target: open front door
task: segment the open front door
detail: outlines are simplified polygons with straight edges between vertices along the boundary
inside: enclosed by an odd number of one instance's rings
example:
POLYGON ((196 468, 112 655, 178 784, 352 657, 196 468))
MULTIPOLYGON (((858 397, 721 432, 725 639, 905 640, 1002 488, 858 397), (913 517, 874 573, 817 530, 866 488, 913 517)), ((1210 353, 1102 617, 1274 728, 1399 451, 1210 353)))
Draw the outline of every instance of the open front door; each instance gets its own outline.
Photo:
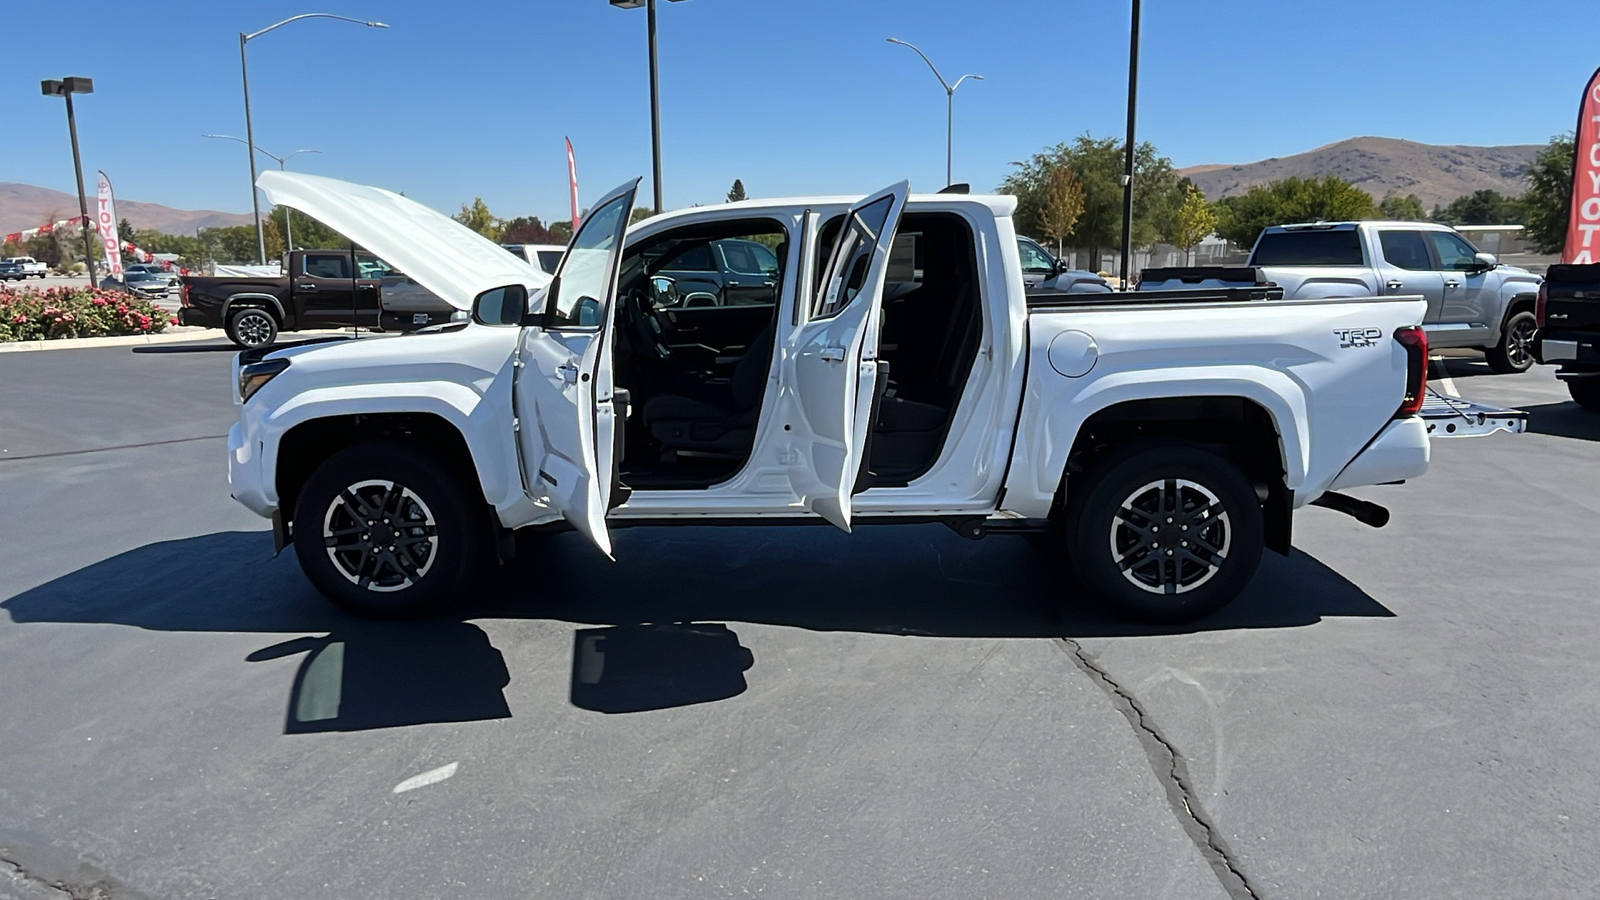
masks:
POLYGON ((788 456, 790 482, 806 507, 844 530, 850 530, 852 489, 862 462, 877 376, 878 331, 889 250, 910 187, 905 181, 858 202, 846 215, 819 283, 810 283, 815 268, 817 233, 809 215, 804 235, 809 247, 802 255, 801 288, 796 297, 799 325, 787 346, 782 371, 785 425, 792 439, 788 456))
POLYGON ((611 488, 615 421, 613 402, 612 351, 613 310, 622 246, 638 183, 637 179, 608 193, 581 223, 544 297, 544 307, 535 324, 524 328, 519 339, 515 400, 524 486, 531 496, 547 496, 552 506, 610 556, 611 547, 604 520, 611 488))

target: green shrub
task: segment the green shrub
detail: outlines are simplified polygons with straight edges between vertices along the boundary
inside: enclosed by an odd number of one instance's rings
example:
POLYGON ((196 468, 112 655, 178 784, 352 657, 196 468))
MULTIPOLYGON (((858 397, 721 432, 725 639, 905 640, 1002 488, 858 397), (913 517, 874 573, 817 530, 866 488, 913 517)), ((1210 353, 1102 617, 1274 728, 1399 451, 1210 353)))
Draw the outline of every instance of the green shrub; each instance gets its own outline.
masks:
POLYGON ((147 301, 117 292, 81 287, 38 290, 16 290, 0 288, 0 342, 158 333, 177 321, 170 314, 147 301))

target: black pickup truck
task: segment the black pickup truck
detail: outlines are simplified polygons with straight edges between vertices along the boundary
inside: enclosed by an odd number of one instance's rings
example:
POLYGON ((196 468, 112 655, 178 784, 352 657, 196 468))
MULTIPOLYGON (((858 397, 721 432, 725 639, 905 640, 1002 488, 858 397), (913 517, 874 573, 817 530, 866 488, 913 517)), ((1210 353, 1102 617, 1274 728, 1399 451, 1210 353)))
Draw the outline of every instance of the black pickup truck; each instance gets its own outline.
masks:
POLYGON ((1550 266, 1536 301, 1535 315, 1539 329, 1534 337, 1535 355, 1540 363, 1560 366, 1557 377, 1566 382, 1573 400, 1585 408, 1600 410, 1600 264, 1550 266))
POLYGON ((352 273, 350 252, 337 250, 295 250, 286 255, 281 268, 285 274, 273 276, 186 276, 181 279, 179 324, 225 329, 229 338, 242 348, 257 348, 271 345, 279 332, 355 326, 387 331, 411 331, 449 321, 455 309, 373 255, 355 253, 357 271, 352 273))

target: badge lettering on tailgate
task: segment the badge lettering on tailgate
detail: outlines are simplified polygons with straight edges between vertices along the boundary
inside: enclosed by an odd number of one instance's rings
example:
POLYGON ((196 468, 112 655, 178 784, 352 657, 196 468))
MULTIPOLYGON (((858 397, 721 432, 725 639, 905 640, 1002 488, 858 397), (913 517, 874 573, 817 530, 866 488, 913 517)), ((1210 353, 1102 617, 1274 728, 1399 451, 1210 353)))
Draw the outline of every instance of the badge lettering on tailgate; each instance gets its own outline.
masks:
POLYGON ((1334 334, 1339 340, 1341 349, 1376 346, 1382 337, 1382 329, 1374 328, 1350 328, 1348 329, 1335 329, 1334 334))

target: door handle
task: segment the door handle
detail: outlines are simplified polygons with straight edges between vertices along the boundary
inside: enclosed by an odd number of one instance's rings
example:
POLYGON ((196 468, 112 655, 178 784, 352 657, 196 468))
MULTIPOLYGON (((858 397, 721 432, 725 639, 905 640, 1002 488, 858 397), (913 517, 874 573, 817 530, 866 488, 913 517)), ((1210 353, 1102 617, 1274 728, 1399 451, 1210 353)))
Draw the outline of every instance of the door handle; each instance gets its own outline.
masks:
POLYGON ((296 290, 307 291, 312 291, 317 290, 317 285, 307 283, 296 285, 296 290))
POLYGON ((740 286, 740 282, 736 280, 730 280, 725 281, 726 286, 733 287, 740 286))
POLYGON ((1460 282, 1458 281, 1448 280, 1444 282, 1447 289, 1454 289, 1460 287, 1460 282))
POLYGON ((578 367, 570 363, 558 367, 558 371, 561 372, 563 381, 567 385, 574 385, 578 382, 579 376, 579 372, 578 367))
POLYGON ((1402 281, 1390 279, 1387 283, 1387 287, 1392 291, 1398 291, 1404 289, 1404 284, 1402 281))
POLYGON ((843 347, 827 347, 822 349, 819 355, 820 359, 824 361, 835 362, 842 362, 845 357, 845 352, 843 347))
POLYGON ((775 286, 775 282, 772 280, 767 280, 763 282, 763 286, 770 288, 775 286))

